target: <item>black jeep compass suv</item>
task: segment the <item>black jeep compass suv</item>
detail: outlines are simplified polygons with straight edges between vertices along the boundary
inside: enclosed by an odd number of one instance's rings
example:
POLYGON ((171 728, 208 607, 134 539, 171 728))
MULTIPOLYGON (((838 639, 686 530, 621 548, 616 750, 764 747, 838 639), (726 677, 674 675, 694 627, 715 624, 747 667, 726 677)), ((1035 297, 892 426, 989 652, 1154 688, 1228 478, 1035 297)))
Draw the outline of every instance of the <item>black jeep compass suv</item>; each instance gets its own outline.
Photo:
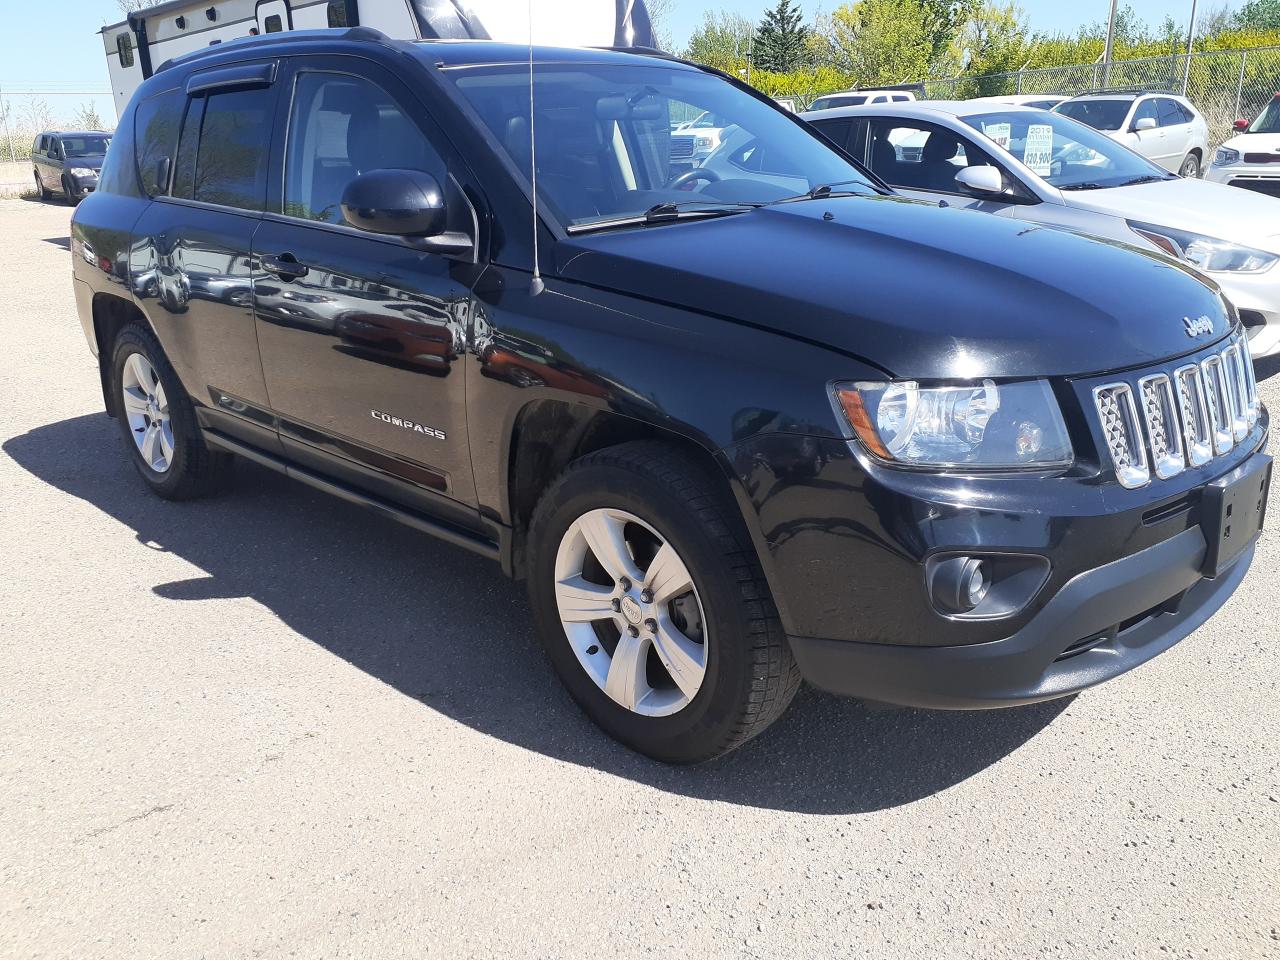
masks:
POLYGON ((802 679, 840 694, 933 708, 1017 705, 1070 694, 1123 673, 1166 650, 1217 611, 1247 573, 1266 503, 1266 423, 1234 311, 1210 283, 1175 261, 1006 219, 905 201, 766 98, 722 75, 657 55, 396 40, 359 28, 232 41, 167 64, 142 86, 121 121, 98 186, 73 218, 74 287, 86 334, 99 359, 104 400, 144 481, 160 496, 181 500, 215 490, 235 454, 490 557, 528 584, 534 624, 571 695, 607 732, 649 755, 678 763, 715 757, 760 732, 782 713, 802 679), (672 127, 706 111, 732 126, 714 165, 689 167, 673 148, 672 127))

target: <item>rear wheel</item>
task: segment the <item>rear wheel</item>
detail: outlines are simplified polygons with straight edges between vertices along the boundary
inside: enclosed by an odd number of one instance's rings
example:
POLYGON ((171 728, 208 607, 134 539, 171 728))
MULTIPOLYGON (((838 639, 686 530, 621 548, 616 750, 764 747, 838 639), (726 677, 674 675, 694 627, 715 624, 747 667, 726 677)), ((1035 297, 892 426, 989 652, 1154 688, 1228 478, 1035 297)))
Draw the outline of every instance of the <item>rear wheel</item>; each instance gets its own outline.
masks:
POLYGON ((158 496, 173 500, 191 499, 216 491, 226 478, 231 458, 227 454, 208 450, 198 429, 194 407, 155 338, 148 330, 128 325, 118 335, 112 357, 112 381, 118 422, 135 466, 144 481, 158 496))
POLYGON ((781 715, 799 687, 799 676, 752 545, 733 503, 693 459, 663 444, 642 441, 600 451, 572 464, 541 499, 531 526, 529 544, 529 591, 537 628, 552 663, 574 699, 612 737, 658 760, 680 763, 698 762, 723 755, 762 731, 781 715))
POLYGON ((51 198, 50 192, 46 189, 38 172, 33 173, 39 197, 41 201, 46 202, 51 198))
POLYGON ((1201 169, 1200 164, 1200 159, 1197 153, 1193 152, 1188 154, 1184 160, 1179 172, 1180 176, 1184 178, 1194 179, 1199 178, 1201 169))

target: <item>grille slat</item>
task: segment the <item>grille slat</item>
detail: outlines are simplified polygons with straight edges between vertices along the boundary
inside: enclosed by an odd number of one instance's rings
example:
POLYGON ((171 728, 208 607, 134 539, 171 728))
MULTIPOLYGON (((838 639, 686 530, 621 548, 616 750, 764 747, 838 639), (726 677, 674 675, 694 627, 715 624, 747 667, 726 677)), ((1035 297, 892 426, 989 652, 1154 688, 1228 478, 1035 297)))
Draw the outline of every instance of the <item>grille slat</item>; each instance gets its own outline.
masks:
POLYGON ((1093 396, 1107 452, 1119 482, 1128 489, 1146 486, 1152 478, 1169 479, 1231 451, 1235 445, 1244 441, 1260 417, 1260 400, 1246 340, 1236 335, 1223 350, 1169 372, 1161 371, 1142 376, 1134 385, 1124 379, 1093 388, 1093 396))

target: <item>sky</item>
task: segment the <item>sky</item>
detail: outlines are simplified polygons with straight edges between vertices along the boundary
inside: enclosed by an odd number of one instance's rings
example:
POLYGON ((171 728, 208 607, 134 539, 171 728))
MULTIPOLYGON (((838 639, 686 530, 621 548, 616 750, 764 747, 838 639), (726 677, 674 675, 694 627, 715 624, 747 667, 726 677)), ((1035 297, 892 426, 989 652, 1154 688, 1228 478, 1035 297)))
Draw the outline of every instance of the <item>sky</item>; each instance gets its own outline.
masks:
MULTIPOLYGON (((24 99, 9 92, 37 90, 50 104, 56 117, 67 118, 79 104, 92 101, 108 125, 114 121, 115 112, 108 85, 103 47, 97 31, 104 25, 124 19, 115 0, 37 0, 41 4, 57 5, 59 16, 45 22, 47 29, 32 31, 7 30, 0 34, 0 96, 13 101, 14 113, 21 114, 24 99)), ((1104 20, 1108 13, 1109 0, 1021 0, 1034 30, 1072 30, 1082 23, 1104 20)), ((677 0, 671 4, 670 28, 678 46, 682 46, 701 21, 705 10, 730 9, 757 21, 765 8, 774 5, 766 0, 714 0, 708 3, 677 0)), ((1191 0, 1128 0, 1143 18, 1155 25, 1167 14, 1183 24, 1190 16, 1191 0)), ((825 0, 820 4, 801 1, 805 14, 834 6, 837 0, 825 0)), ((4 5, 17 4, 20 0, 3 0, 4 5)), ((1214 4, 1201 0, 1201 10, 1214 4)))

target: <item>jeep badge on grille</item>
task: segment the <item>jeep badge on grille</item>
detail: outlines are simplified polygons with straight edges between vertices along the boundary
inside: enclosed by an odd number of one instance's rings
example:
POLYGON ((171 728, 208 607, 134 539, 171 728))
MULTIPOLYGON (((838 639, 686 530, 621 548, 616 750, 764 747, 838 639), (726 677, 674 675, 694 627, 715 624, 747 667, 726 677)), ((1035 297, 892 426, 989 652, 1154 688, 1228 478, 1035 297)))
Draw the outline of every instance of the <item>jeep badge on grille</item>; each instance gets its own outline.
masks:
POLYGON ((1188 317, 1184 318, 1183 322, 1188 336, 1192 338, 1212 334, 1214 329, 1212 320, 1207 316, 1202 316, 1196 319, 1188 317))

